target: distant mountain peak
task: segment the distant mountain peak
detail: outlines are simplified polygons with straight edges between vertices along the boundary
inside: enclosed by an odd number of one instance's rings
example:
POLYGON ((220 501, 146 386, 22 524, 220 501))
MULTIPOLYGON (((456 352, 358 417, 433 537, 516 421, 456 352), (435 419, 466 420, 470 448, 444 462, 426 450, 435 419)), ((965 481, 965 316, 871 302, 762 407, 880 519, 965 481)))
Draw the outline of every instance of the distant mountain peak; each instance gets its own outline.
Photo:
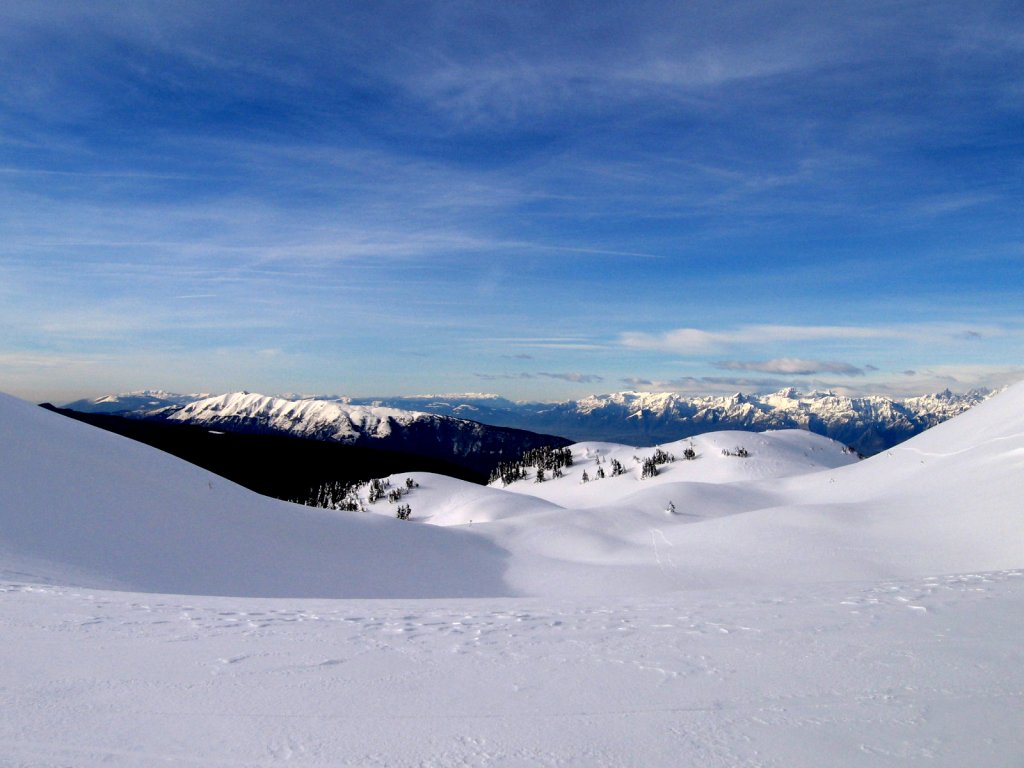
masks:
POLYGON ((153 390, 80 401, 66 405, 73 410, 180 419, 245 418, 250 427, 280 430, 302 429, 321 439, 357 440, 356 434, 389 435, 395 428, 436 423, 440 417, 566 437, 575 440, 602 440, 651 445, 719 429, 760 431, 798 427, 836 439, 866 454, 879 452, 965 411, 995 394, 989 390, 974 390, 961 394, 946 391, 896 400, 880 395, 852 397, 826 390, 803 393, 791 386, 773 393, 690 396, 674 393, 631 390, 591 395, 575 400, 549 403, 515 402, 491 393, 436 394, 381 398, 270 397, 244 390, 220 395, 180 395, 153 390))

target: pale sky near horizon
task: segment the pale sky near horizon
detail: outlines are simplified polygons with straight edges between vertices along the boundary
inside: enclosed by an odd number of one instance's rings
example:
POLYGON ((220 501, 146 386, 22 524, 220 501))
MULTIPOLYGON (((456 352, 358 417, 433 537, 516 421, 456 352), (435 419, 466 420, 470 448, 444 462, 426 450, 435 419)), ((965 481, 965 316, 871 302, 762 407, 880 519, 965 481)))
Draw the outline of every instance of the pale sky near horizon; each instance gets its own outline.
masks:
POLYGON ((330 392, 357 396, 490 390, 517 399, 558 399, 624 389, 670 389, 693 393, 821 388, 898 395, 1004 384, 1024 377, 1024 13, 1018 2, 811 3, 773 2, 485 3, 31 2, 6 1, 0 10, 0 389, 29 399, 56 400, 149 387, 178 391, 330 392))

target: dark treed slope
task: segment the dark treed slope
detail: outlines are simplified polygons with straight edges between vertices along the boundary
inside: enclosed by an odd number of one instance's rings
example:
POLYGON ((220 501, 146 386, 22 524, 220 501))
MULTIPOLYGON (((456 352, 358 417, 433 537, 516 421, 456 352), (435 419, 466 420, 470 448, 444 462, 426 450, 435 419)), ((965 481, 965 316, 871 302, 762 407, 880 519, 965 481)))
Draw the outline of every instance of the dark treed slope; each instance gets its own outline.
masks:
POLYGON ((488 473, 437 458, 410 453, 279 435, 218 432, 194 425, 129 418, 105 414, 88 414, 43 404, 44 408, 157 448, 262 494, 290 500, 303 499, 316 487, 329 482, 350 483, 407 471, 433 472, 478 483, 486 481, 488 473))
POLYGON ((353 405, 345 400, 271 397, 249 392, 236 392, 213 396, 170 396, 165 393, 139 393, 106 397, 72 404, 73 410, 95 412, 98 407, 107 414, 120 403, 126 408, 117 415, 154 421, 190 425, 223 432, 288 436, 423 456, 461 466, 486 476, 501 462, 516 458, 527 450, 544 446, 561 447, 571 442, 563 438, 520 429, 489 425, 452 416, 371 405, 353 405))

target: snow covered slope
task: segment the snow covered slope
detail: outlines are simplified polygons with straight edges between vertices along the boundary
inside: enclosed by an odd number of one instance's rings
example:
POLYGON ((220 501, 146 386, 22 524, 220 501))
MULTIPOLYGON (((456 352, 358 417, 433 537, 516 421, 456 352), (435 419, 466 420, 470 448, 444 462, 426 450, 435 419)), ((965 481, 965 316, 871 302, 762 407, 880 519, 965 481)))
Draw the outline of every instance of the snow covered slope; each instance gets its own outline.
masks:
POLYGON ((0 625, 3 631, 1 765, 47 768, 136 768, 140 766, 278 766, 409 768, 456 766, 644 768, 866 768, 1020 766, 1024 748, 1021 720, 1024 684, 1024 570, 894 581, 708 591, 632 599, 282 600, 147 595, 0 582, 0 625))
MULTIPOLYGON (((648 593, 705 586, 909 577, 961 571, 1020 567, 1024 526, 1017 497, 1024 432, 1019 423, 1024 387, 1019 386, 890 452, 859 463, 838 444, 805 431, 709 434, 693 440, 698 459, 663 464, 655 478, 640 479, 640 463, 653 450, 594 443, 574 446, 575 461, 559 479, 485 488, 431 475, 412 474, 420 486, 405 500, 413 509, 411 524, 353 513, 319 511, 270 502, 148 449, 4 399, 6 445, 17 446, 5 467, 3 550, 11 556, 37 557, 81 570, 88 584, 121 584, 137 589, 228 594, 299 594, 378 595, 648 593), (599 456, 606 470, 618 458, 627 470, 624 475, 581 483, 584 469, 595 479, 599 456), (743 446, 750 456, 722 455, 743 446)), ((396 507, 383 499, 367 508, 391 519, 396 507)), ((662 447, 680 457, 690 440, 662 447)), ((330 406, 321 400, 304 404, 317 413, 330 406)), ((313 423, 304 409, 295 418, 313 423)), ((245 409, 231 400, 232 414, 245 409)), ((397 488, 406 476, 391 478, 397 488)))
MULTIPOLYGON (((578 460, 558 480, 487 488, 426 474, 405 498, 414 508, 412 522, 305 509, 255 496, 166 456, 13 399, 0 396, 0 627, 2 631, 0 763, 27 766, 247 765, 372 766, 709 766, 713 768, 1019 765, 1024 755, 1024 567, 1020 479, 1024 474, 1024 384, 889 452, 858 463, 829 441, 796 431, 742 436, 750 457, 722 456, 738 439, 729 433, 695 438, 699 459, 662 465, 656 477, 640 480, 634 462, 625 475, 582 484, 580 474, 598 454, 631 462, 633 448, 594 444, 574 446, 578 460), (295 599, 272 595, 345 595, 371 599, 295 599)), ((369 506, 391 516, 385 500, 369 506)))
MULTIPOLYGON (((806 432, 718 433, 694 438, 698 459, 662 465, 657 477, 641 480, 639 462, 652 451, 605 444, 573 445, 574 461, 561 478, 538 483, 528 478, 502 488, 467 493, 453 480, 438 491, 436 478, 417 478, 426 489, 411 501, 414 520, 444 525, 475 523, 474 529, 511 553, 507 578, 514 588, 529 594, 647 593, 696 587, 815 582, 872 578, 905 578, 966 571, 1024 567, 1024 508, 1019 500, 1021 469, 1024 464, 1024 385, 1018 385, 989 402, 882 455, 858 463, 837 444, 806 432), (616 456, 628 470, 625 475, 581 483, 584 469, 593 479, 599 455, 606 470, 616 456), (741 444, 750 451, 747 459, 721 453, 741 444), (507 500, 509 492, 530 499, 519 506, 507 500)), ((678 455, 690 441, 664 446, 678 455)))
POLYGON ((0 399, 0 569, 8 578, 167 593, 285 596, 409 597, 508 594, 502 579, 504 552, 472 534, 407 525, 375 516, 344 514, 289 504, 258 495, 161 452, 3 395, 0 399))

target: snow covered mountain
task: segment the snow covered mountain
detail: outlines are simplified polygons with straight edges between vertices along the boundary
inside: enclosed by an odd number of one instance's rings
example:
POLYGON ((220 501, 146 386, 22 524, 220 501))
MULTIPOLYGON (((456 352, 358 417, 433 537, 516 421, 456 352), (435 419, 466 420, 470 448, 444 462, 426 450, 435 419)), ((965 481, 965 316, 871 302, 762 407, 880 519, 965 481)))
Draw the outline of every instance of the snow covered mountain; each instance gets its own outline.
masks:
POLYGON ((226 428, 236 431, 265 431, 351 444, 366 440, 384 440, 415 425, 425 425, 431 430, 441 424, 453 424, 457 421, 449 417, 390 408, 347 404, 343 402, 313 399, 293 400, 245 392, 238 392, 200 399, 161 411, 171 421, 226 428))
POLYGON ((164 405, 138 407, 139 398, 119 398, 133 407, 126 415, 164 420, 235 432, 285 435, 413 453, 452 460, 478 471, 489 472, 497 461, 543 445, 565 445, 568 440, 512 428, 491 426, 450 416, 372 405, 356 405, 344 400, 304 399, 294 400, 245 392, 237 392, 191 400, 167 396, 152 401, 164 405))
POLYGON ((852 398, 828 392, 801 393, 791 388, 773 394, 690 397, 674 393, 624 392, 590 396, 579 400, 556 403, 515 403, 496 396, 430 396, 384 399, 381 403, 399 407, 413 407, 434 413, 453 414, 473 414, 472 418, 489 423, 562 435, 573 440, 600 440, 649 445, 722 429, 761 431, 772 429, 803 429, 838 440, 866 455, 876 454, 968 409, 992 396, 989 390, 955 394, 949 391, 902 400, 873 396, 852 398))
POLYGON ((476 393, 369 398, 306 399, 266 398, 239 393, 200 400, 195 396, 158 394, 150 397, 118 395, 67 404, 73 410, 118 413, 140 417, 168 414, 182 408, 199 422, 274 425, 274 429, 312 436, 338 435, 332 439, 359 440, 356 434, 393 438, 397 424, 409 426, 429 414, 563 437, 573 441, 595 440, 651 445, 718 430, 761 431, 783 429, 803 429, 837 440, 867 456, 881 452, 988 399, 993 393, 985 389, 956 394, 948 391, 896 401, 882 396, 846 397, 829 391, 802 393, 792 388, 766 395, 745 395, 690 397, 674 393, 618 392, 558 403, 516 402, 494 395, 476 393))
POLYGON ((179 406, 208 396, 204 394, 181 394, 171 393, 160 390, 142 390, 133 392, 106 395, 90 399, 81 399, 68 403, 63 407, 80 412, 119 415, 137 414, 141 415, 169 407, 179 406))

